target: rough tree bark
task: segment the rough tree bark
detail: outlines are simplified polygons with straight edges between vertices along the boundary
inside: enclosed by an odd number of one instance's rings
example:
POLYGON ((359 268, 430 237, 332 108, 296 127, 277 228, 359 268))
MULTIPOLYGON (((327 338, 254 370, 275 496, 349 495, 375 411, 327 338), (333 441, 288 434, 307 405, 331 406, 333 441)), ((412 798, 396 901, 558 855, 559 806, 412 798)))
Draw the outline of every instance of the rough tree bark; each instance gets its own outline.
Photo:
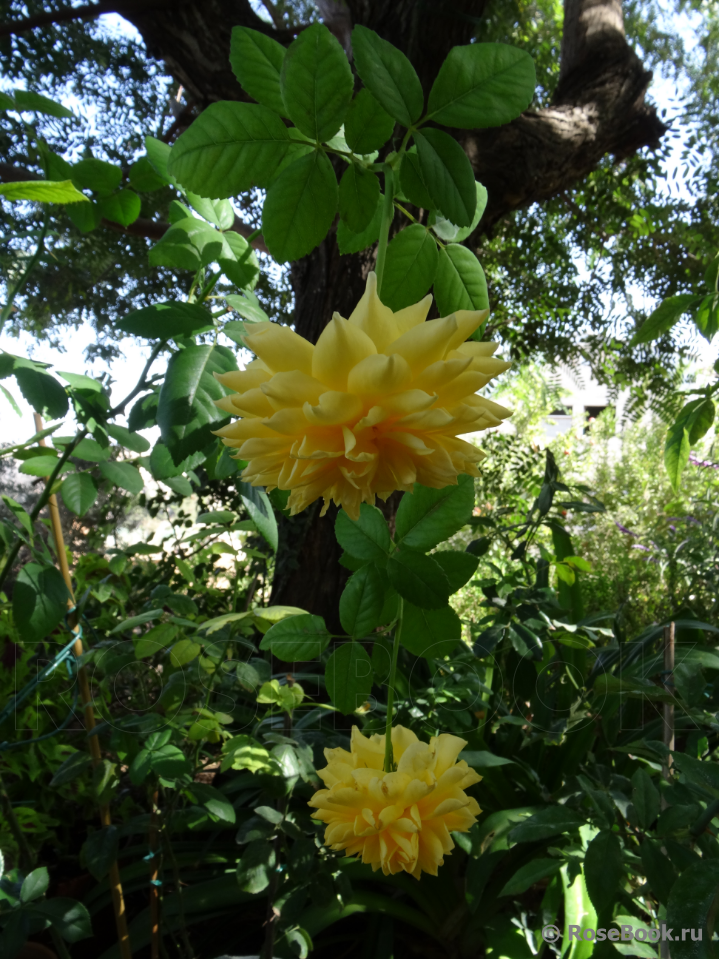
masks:
MULTIPOLYGON (((489 233, 509 212, 567 191, 589 174, 606 154, 624 158, 644 147, 655 147, 666 129, 645 97, 651 77, 626 41, 620 0, 566 0, 559 83, 549 107, 526 112, 505 128, 457 133, 473 165, 477 178, 488 188, 489 202, 477 233, 489 233)), ((244 24, 289 44, 297 31, 279 30, 259 18, 246 0, 119 0, 113 8, 139 28, 150 55, 162 60, 199 108, 218 99, 235 99, 244 96, 228 64, 231 28, 244 24)), ((346 49, 352 24, 369 26, 405 52, 414 64, 427 91, 449 49, 482 35, 482 18, 489 0, 331 0, 317 2, 322 16, 346 49)), ((333 510, 322 520, 315 508, 281 526, 286 549, 274 581, 273 602, 299 606, 325 616, 333 629, 336 625, 336 604, 346 572, 337 562, 339 554, 332 531, 333 510)), ((375 254, 371 252, 341 258, 332 235, 311 254, 292 266, 296 330, 314 343, 335 310, 347 317, 360 296, 375 254)))

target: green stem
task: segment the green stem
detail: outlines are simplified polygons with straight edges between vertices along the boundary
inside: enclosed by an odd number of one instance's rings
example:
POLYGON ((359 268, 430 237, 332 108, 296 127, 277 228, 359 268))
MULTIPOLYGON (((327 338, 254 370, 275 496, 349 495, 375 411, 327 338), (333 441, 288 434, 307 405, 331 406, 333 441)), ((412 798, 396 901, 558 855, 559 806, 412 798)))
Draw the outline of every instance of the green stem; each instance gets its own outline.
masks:
POLYGON ((15 298, 19 295, 36 265, 44 248, 44 242, 49 223, 48 217, 46 215, 38 242, 37 247, 26 268, 13 287, 9 290, 8 299, 0 314, 0 331, 5 322, 10 316, 15 298))
POLYGON ((50 928, 50 935, 53 941, 53 944, 60 959, 72 959, 71 955, 61 935, 52 925, 50 928))
POLYGON ((386 729, 385 734, 385 748, 384 769, 385 773, 395 771, 392 741, 391 737, 393 713, 394 695, 400 635, 403 617, 403 601, 400 596, 398 615, 394 633, 391 668, 388 684, 386 729))
POLYGON ((391 167, 385 167, 385 191, 382 211, 382 215, 375 270, 377 277, 377 295, 380 295, 385 264, 389 233, 394 214, 394 175, 391 167))

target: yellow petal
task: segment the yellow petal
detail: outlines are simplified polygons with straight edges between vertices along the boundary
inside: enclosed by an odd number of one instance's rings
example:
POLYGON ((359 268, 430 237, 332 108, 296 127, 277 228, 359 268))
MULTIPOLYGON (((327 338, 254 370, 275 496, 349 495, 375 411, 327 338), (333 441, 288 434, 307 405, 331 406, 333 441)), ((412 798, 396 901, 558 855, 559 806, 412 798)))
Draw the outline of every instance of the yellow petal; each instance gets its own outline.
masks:
POLYGON ((426 368, 416 378, 413 385, 428 392, 435 392, 466 370, 470 365, 471 361, 469 357, 456 356, 455 358, 437 361, 426 368))
POLYGON ((437 737, 430 738, 430 748, 434 751, 436 758, 435 773, 439 778, 448 769, 454 765, 463 748, 467 745, 467 741, 451 734, 442 734, 437 737))
POLYGON ((380 354, 375 354, 366 357, 350 370, 347 382, 347 390, 363 397, 382 396, 405 388, 412 382, 412 373, 405 359, 397 354, 388 355, 380 354))
POLYGON ((457 335, 457 323, 454 315, 449 317, 428 321, 406 332, 393 342, 383 352, 388 354, 396 353, 402 356, 408 363, 414 375, 418 374, 432 363, 444 358, 447 347, 447 343, 457 335))
POLYGON ((377 352, 381 350, 400 335, 401 330, 397 326, 394 315, 390 308, 383 304, 376 293, 376 276, 375 272, 370 272, 367 279, 365 292, 349 318, 349 323, 366 334, 374 342, 377 352))
POLYGON ((417 303, 404 308, 394 314, 394 321, 398 329, 398 336, 417 326, 425 321, 433 300, 432 296, 428 294, 422 300, 417 303))
POLYGON ((297 407, 302 406, 304 402, 317 403, 321 394, 326 390, 326 386, 312 377, 298 370, 293 370, 275 374, 270 380, 262 384, 261 389, 274 409, 278 410, 288 407, 297 407))
POLYGON ((477 311, 458 310, 453 314, 457 324, 457 330, 448 340, 446 348, 446 352, 452 351, 460 346, 479 326, 489 316, 489 310, 477 311))
POLYGON ((458 347, 458 351, 472 358, 483 356, 490 356, 495 353, 499 346, 498 342, 488 341, 476 341, 472 340, 464 343, 458 347))
POLYGON ((374 342, 367 334, 335 313, 332 319, 322 332, 314 349, 311 372, 314 377, 327 385, 332 391, 346 391, 348 376, 353 367, 366 357, 377 352, 374 342))
POLYGON ((244 336, 244 341, 248 348, 260 358, 273 373, 295 370, 299 370, 308 374, 312 374, 312 360, 315 347, 304 338, 289 328, 276 323, 253 324, 253 332, 244 336))
POLYGON ((256 388, 246 391, 245 393, 233 395, 232 399, 236 408, 235 415, 237 415, 237 409, 243 414, 265 417, 271 416, 274 411, 272 406, 263 392, 260 388, 256 388))
POLYGON ((308 422, 317 425, 329 425, 345 423, 360 416, 362 409, 362 404, 360 399, 352 394, 343 392, 327 391, 320 396, 318 405, 304 404, 303 409, 308 422))
POLYGON ((224 373, 213 373, 214 377, 224 386, 237 392, 243 392, 257 387, 271 377, 271 373, 262 364, 257 361, 253 361, 242 371, 231 371, 224 373))

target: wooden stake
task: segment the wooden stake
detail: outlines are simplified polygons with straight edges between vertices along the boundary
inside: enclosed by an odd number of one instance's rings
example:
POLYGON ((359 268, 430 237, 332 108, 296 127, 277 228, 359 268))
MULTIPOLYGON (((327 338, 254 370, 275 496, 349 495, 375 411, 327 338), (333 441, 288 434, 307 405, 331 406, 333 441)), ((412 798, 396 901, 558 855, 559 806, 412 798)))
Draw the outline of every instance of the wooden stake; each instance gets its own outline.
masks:
MULTIPOLYGON (((132 959, 131 949, 123 894, 118 865, 115 860, 109 868, 109 879, 117 930, 121 959, 132 959)), ((49 495, 48 504, 54 541, 60 569, 70 596, 68 607, 74 607, 75 600, 71 576, 66 553, 56 494, 49 495)), ((86 669, 81 666, 78 670, 78 682, 83 705, 85 727, 89 735, 96 726, 91 693, 86 669)), ((94 767, 101 761, 100 743, 97 736, 88 735, 88 747, 94 767)), ((112 825, 109 804, 102 804, 99 809, 102 826, 112 825)), ((84 651, 78 624, 76 622, 72 627, 77 636, 74 651, 76 657, 81 657, 84 651)), ((34 412, 36 431, 41 432, 44 428, 41 416, 34 412)), ((42 446, 47 446, 44 437, 38 443, 42 446)))
MULTIPOLYGON (((675 658, 675 625, 672 621, 664 630, 664 663, 665 685, 673 694, 673 673, 675 658)), ((674 704, 665 703, 663 707, 663 741, 669 750, 674 751, 675 745, 674 704)), ((672 757, 668 755, 663 765, 662 774, 665 781, 669 782, 672 763, 672 757)))
POLYGON ((159 794, 156 788, 151 795, 151 807, 149 837, 150 851, 153 855, 150 867, 150 916, 151 938, 151 959, 159 959, 160 955, 159 893, 159 889, 156 884, 159 876, 159 844, 158 839, 159 835, 158 808, 159 794))

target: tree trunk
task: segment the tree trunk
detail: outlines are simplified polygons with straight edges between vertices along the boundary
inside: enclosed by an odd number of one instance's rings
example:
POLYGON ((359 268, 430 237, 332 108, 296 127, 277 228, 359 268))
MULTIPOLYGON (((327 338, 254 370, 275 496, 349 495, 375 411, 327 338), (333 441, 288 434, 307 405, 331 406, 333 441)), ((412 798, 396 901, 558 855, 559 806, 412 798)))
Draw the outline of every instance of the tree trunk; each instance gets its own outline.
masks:
MULTIPOLYGON (((488 232, 509 212, 567 191, 590 173, 607 153, 623 158, 646 146, 655 147, 665 130, 654 109, 643 100, 651 77, 625 40, 620 0, 565 0, 565 23, 559 84, 550 107, 527 111, 504 128, 458 133, 479 180, 488 188, 489 202, 477 234, 488 232)), ((181 0, 172 4, 156 0, 140 10, 135 3, 119 9, 141 31, 151 55, 162 59, 199 108, 214 100, 244 97, 228 63, 231 27, 244 24, 289 44, 297 31, 276 30, 256 16, 247 0, 181 0)), ((345 0, 322 0, 321 13, 347 50, 351 24, 369 26, 404 51, 414 63, 426 92, 450 48, 479 36, 487 0, 345 0)), ((338 629, 337 602, 348 572, 338 564, 340 552, 333 535, 334 508, 321 520, 316 505, 297 518, 281 521, 281 548, 271 602, 298 606, 325 617, 331 629, 338 629)), ((333 233, 307 257, 292 266, 296 331, 314 343, 335 310, 347 318, 361 295, 375 252, 340 257, 333 233)))

